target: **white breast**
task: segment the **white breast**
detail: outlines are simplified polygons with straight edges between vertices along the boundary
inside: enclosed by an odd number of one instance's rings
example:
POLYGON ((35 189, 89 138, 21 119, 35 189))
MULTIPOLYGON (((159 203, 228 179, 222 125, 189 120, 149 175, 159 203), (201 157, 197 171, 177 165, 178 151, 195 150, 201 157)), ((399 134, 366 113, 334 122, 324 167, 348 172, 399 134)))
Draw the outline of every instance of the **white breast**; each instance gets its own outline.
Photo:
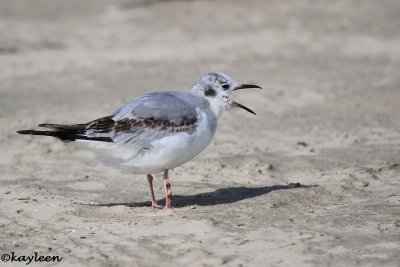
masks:
POLYGON ((197 127, 195 132, 191 133, 182 132, 173 134, 157 140, 152 143, 152 148, 145 153, 142 157, 126 161, 122 166, 129 166, 136 173, 158 173, 168 169, 172 169, 192 159, 207 147, 211 141, 215 131, 215 127, 210 127, 210 120, 204 112, 200 110, 199 114, 197 127))

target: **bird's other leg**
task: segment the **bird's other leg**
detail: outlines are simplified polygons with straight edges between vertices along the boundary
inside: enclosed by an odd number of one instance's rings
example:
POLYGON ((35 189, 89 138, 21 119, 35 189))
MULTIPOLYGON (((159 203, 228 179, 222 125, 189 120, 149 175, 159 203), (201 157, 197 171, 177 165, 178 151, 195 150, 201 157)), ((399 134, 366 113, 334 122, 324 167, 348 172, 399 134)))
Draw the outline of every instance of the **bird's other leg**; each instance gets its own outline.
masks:
POLYGON ((164 173, 164 181, 166 197, 166 202, 164 208, 164 209, 168 209, 171 208, 172 193, 171 188, 171 187, 168 174, 168 170, 165 170, 164 173))
POLYGON ((147 179, 149 186, 150 190, 150 194, 152 206, 154 208, 164 208, 160 205, 158 205, 155 199, 153 187, 153 176, 150 174, 147 175, 147 179))

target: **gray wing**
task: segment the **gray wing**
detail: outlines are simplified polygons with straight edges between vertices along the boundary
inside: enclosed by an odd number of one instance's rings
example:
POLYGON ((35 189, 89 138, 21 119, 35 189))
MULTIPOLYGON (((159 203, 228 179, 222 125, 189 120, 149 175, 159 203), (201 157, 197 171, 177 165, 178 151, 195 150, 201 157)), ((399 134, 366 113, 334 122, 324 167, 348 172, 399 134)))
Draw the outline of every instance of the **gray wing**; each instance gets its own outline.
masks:
POLYGON ((185 119, 190 118, 194 118, 197 116, 196 109, 199 105, 197 98, 186 92, 176 91, 169 91, 167 92, 153 93, 141 97, 126 104, 115 111, 112 115, 114 120, 120 120, 134 116, 143 119, 148 119, 152 118, 156 120, 168 121, 172 121, 179 124, 185 119))
POLYGON ((131 145, 135 150, 152 149, 152 142, 166 136, 179 132, 184 132, 191 133, 195 131, 198 120, 196 109, 200 104, 197 98, 186 92, 172 91, 171 92, 155 93, 146 95, 128 103, 118 109, 109 116, 94 121, 88 124, 85 132, 88 137, 109 137, 116 143, 131 145))

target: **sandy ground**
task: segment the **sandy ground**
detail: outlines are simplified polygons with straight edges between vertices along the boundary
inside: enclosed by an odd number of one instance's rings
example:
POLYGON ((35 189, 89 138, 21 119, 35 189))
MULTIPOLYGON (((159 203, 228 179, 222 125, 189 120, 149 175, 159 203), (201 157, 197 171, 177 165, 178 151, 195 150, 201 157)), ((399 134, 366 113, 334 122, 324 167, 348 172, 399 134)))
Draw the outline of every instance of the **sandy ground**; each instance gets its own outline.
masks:
MULTIPOLYGON (((64 258, 58 266, 400 266, 400 1, 378 1, 143 1, 46 1, 0 1, 0 241, 0 254, 14 252, 20 255, 58 255, 64 258), (33 127, 42 122, 71 123, 86 122, 107 114, 125 102, 148 92, 177 88, 188 89, 199 76, 210 71, 224 71, 240 82, 253 82, 264 86, 264 91, 243 91, 235 93, 235 99, 256 110, 258 117, 238 110, 223 115, 213 143, 194 160, 172 171, 171 178, 175 208, 169 211, 154 210, 149 207, 146 177, 100 165, 93 154, 71 144, 65 144, 51 138, 20 136, 14 131, 33 127)), ((157 175, 156 194, 161 200, 164 196, 161 176, 157 175)), ((37 266, 50 266, 50 263, 36 263, 37 266)), ((0 266, 14 266, 11 262, 0 266)))

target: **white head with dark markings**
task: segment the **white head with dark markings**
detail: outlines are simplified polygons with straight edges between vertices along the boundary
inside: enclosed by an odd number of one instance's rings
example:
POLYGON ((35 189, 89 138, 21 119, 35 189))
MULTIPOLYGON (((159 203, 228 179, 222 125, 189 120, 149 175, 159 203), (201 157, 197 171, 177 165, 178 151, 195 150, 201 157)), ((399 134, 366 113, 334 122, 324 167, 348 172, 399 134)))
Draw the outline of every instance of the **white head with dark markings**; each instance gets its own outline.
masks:
POLYGON ((248 108, 236 102, 231 99, 231 93, 236 90, 240 89, 244 89, 257 88, 261 89, 261 87, 257 85, 245 84, 239 84, 227 75, 223 73, 211 72, 201 77, 191 88, 191 93, 199 97, 205 98, 209 103, 211 109, 218 118, 221 115, 222 111, 227 111, 232 109, 236 107, 241 108, 255 115, 255 112, 248 108))

